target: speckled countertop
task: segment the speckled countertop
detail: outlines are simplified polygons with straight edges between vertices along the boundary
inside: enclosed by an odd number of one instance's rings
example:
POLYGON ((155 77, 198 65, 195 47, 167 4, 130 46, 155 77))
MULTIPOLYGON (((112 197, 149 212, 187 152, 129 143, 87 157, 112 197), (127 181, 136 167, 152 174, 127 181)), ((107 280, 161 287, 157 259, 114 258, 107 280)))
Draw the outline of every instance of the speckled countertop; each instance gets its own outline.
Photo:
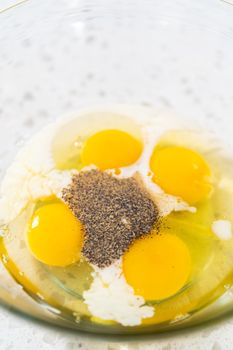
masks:
MULTIPOLYGON (((14 9, 1 13, 1 9, 19 1, 3 0, 0 5, 0 164, 0 177, 4 172, 6 167, 12 160, 18 148, 38 129, 60 115, 73 113, 81 107, 88 107, 95 104, 118 103, 128 103, 146 106, 155 105, 160 108, 166 107, 191 118, 199 119, 201 125, 215 130, 231 143, 233 131, 232 114, 233 95, 232 91, 233 71, 232 67, 233 57, 232 43, 233 37, 233 7, 225 2, 218 0, 198 0, 194 1, 169 0, 162 2, 161 0, 127 1, 102 0, 98 2, 94 0, 30 0, 14 9)), ((0 307, 0 350, 50 350, 180 350, 233 350, 233 316, 191 329, 158 335, 134 338, 101 337, 50 326, 43 322, 35 321, 0 307)), ((2 271, 0 271, 0 282, 4 287, 2 271)))
POLYGON ((1 323, 0 332, 0 349, 3 350, 48 350, 52 349, 61 350, 151 350, 208 350, 232 350, 233 338, 233 317, 223 321, 219 321, 212 324, 204 325, 200 328, 195 328, 185 331, 153 336, 141 337, 136 340, 127 338, 110 338, 98 337, 54 327, 49 326, 40 322, 34 322, 30 320, 11 313, 7 310, 0 308, 0 319, 1 323))

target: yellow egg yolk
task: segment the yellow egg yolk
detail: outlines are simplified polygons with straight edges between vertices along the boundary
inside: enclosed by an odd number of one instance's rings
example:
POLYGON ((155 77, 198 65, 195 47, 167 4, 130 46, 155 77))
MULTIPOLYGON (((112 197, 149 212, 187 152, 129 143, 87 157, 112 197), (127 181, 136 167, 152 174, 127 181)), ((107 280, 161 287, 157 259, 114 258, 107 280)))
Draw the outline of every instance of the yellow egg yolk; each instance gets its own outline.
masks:
POLYGON ((132 286, 136 294, 142 296, 147 300, 161 300, 170 297, 178 292, 187 282, 190 275, 191 267, 191 259, 189 251, 184 242, 174 234, 166 233, 154 234, 135 241, 123 257, 123 272, 128 284, 132 286))
POLYGON ((205 198, 210 192, 212 187, 210 183, 210 170, 208 165, 204 159, 197 153, 189 149, 184 148, 182 147, 171 146, 160 149, 155 149, 150 160, 150 167, 153 173, 153 181, 159 185, 165 192, 180 197, 190 204, 194 204, 205 198))
POLYGON ((83 241, 83 235, 81 223, 77 220, 67 206, 62 203, 51 203, 38 208, 33 215, 27 234, 27 244, 29 249, 35 258, 45 264, 53 266, 67 266, 79 260, 83 241))
POLYGON ((137 161, 140 156, 142 152, 142 143, 137 139, 131 135, 126 132, 119 130, 103 130, 95 134, 88 138, 84 145, 81 156, 81 161, 84 166, 93 164, 97 166, 101 170, 118 168, 128 166, 132 164, 137 161))

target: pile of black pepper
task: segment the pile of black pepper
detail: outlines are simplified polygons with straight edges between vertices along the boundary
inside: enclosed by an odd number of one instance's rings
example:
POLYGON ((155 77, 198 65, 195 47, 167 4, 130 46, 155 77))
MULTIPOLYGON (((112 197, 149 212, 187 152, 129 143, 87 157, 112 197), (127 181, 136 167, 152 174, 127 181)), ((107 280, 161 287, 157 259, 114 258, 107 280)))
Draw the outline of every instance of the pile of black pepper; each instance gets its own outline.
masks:
POLYGON ((82 253, 89 262, 94 264, 101 268, 111 265, 116 260, 120 258, 134 240, 150 232, 158 220, 159 216, 158 209, 149 195, 136 179, 132 177, 123 179, 119 179, 107 173, 96 170, 90 170, 74 175, 70 186, 63 190, 62 197, 73 213, 80 221, 84 227, 84 243, 82 253))

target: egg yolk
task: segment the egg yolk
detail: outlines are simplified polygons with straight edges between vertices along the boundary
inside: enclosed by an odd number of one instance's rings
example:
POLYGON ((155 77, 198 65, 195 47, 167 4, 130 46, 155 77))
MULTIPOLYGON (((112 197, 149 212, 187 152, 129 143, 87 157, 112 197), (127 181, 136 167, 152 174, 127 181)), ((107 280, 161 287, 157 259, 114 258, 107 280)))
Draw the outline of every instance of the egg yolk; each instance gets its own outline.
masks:
POLYGON ((147 300, 161 300, 170 297, 178 292, 187 282, 190 275, 191 267, 191 258, 188 248, 182 240, 174 234, 164 233, 160 234, 154 234, 135 241, 123 257, 123 272, 128 284, 132 286, 136 294, 143 296, 147 300))
POLYGON ((150 167, 153 173, 153 181, 159 185, 165 192, 180 197, 190 204, 194 204, 205 198, 211 192, 210 175, 210 170, 208 165, 204 159, 197 153, 191 150, 181 147, 172 146, 159 149, 155 149, 150 160, 150 167))
POLYGON ((105 130, 98 132, 86 140, 81 156, 81 160, 84 165, 89 165, 93 164, 97 166, 101 170, 118 168, 128 166, 134 163, 140 156, 142 152, 142 143, 137 139, 131 135, 126 132, 119 130, 105 130))
POLYGON ((33 215, 27 235, 27 244, 29 249, 35 258, 45 264, 53 266, 59 266, 63 267, 71 264, 79 260, 83 239, 83 234, 81 224, 74 216, 67 206, 62 203, 51 203, 38 208, 33 215))

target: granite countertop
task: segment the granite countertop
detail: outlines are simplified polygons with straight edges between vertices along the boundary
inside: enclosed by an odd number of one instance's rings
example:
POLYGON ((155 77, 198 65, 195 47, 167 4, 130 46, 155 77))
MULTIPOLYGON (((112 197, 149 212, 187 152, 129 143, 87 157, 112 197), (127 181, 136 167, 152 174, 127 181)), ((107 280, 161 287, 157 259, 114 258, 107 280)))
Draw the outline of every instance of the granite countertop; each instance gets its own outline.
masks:
POLYGON ((158 335, 134 338, 116 338, 110 337, 106 338, 67 330, 57 327, 50 326, 44 323, 25 318, 11 312, 1 307, 0 310, 0 319, 1 323, 0 332, 0 350, 35 350, 47 350, 55 348, 57 350, 152 350, 176 350, 180 349, 185 350, 196 350, 200 349, 211 350, 231 350, 233 342, 233 316, 223 320, 209 324, 204 325, 200 328, 193 328, 188 330, 162 334, 158 335))
MULTIPOLYGON (((129 100, 147 106, 156 101, 159 107, 168 107, 184 113, 189 112, 191 118, 200 118, 205 129, 208 120, 210 126, 215 127, 226 138, 232 139, 232 119, 230 119, 227 128, 220 119, 227 115, 232 118, 232 74, 232 68, 232 47, 229 43, 229 38, 233 36, 232 25, 233 7, 219 0, 201 0, 193 2, 174 0, 172 5, 178 7, 184 23, 175 20, 172 27, 177 38, 182 34, 184 41, 164 42, 163 32, 169 34, 168 17, 162 20, 156 30, 159 50, 145 61, 144 54, 140 70, 135 56, 135 47, 129 48, 128 42, 133 42, 129 32, 118 25, 119 18, 114 22, 107 21, 113 10, 109 11, 106 23, 102 23, 101 16, 110 0, 101 0, 101 6, 96 8, 92 6, 95 1, 87 0, 26 1, 24 7, 17 7, 18 14, 13 11, 1 13, 1 9, 18 1, 2 0, 0 6, 1 17, 0 26, 0 74, 1 78, 0 95, 0 135, 1 157, 0 178, 12 160, 19 146, 36 131, 59 115, 73 113, 81 107, 94 103, 113 101, 117 103, 125 103, 129 100), (204 29, 217 21, 215 15, 219 12, 223 20, 215 29, 213 37, 206 30, 203 35, 196 29, 192 32, 193 38, 190 38, 188 17, 192 19, 189 9, 192 3, 195 7, 193 13, 194 24, 201 13, 205 13, 204 19, 208 21, 204 29), (189 67, 182 52, 183 46, 188 48, 195 61, 190 74, 189 67), (116 55, 115 44, 131 57, 130 66, 124 63, 125 55, 116 55), (96 21, 91 24, 91 7, 96 13, 96 21), (80 3, 90 4, 80 13, 80 3), (199 75, 200 66, 204 73, 199 75), (130 81, 130 87, 123 82, 130 81), (93 59, 93 47, 95 51, 95 59, 93 59), (202 52, 195 50, 196 45, 202 52), (174 81, 171 85, 171 75, 174 81), (67 64, 64 66, 63 57, 67 64), (229 26, 223 30, 228 22, 229 26), (62 15, 65 10, 66 16, 62 15)), ((233 350, 233 316, 183 331, 138 337, 106 337, 71 331, 57 327, 16 314, 4 307, 0 307, 0 350, 80 350, 206 350, 233 350)), ((150 31, 151 21, 145 36, 141 34, 141 26, 136 25, 134 29, 138 36, 139 46, 150 47, 152 35, 150 31)), ((125 6, 125 1, 113 2, 113 9, 117 11, 119 6, 125 6)), ((128 0, 131 11, 141 2, 128 0)), ((4 289, 4 282, 0 268, 0 282, 4 289)), ((162 1, 158 1, 158 8, 162 5, 162 1)))

